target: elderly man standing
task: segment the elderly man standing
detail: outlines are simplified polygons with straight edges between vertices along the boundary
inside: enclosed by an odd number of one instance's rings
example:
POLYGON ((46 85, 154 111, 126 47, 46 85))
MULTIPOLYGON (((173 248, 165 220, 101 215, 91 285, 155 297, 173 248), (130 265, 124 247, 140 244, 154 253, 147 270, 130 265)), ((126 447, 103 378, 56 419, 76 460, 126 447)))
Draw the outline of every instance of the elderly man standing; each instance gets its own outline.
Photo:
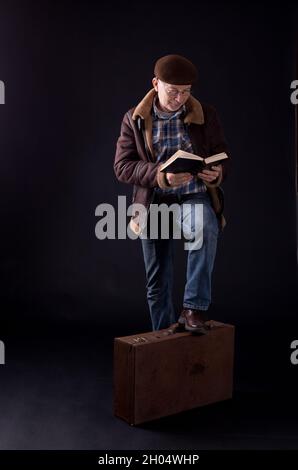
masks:
POLYGON ((226 175, 226 163, 203 170, 195 175, 188 173, 165 173, 160 171, 160 166, 179 149, 205 157, 227 151, 227 146, 222 128, 215 108, 200 102, 191 95, 193 85, 197 79, 197 70, 193 63, 183 56, 170 54, 157 60, 154 69, 153 87, 140 102, 137 106, 129 110, 124 116, 121 128, 121 134, 117 142, 114 169, 118 181, 133 184, 133 204, 143 204, 148 212, 152 204, 186 204, 190 209, 189 213, 183 211, 182 229, 189 223, 193 209, 199 203, 203 208, 201 220, 195 220, 194 234, 202 226, 203 240, 201 248, 188 251, 186 278, 182 309, 177 316, 174 310, 172 298, 173 280, 173 239, 142 237, 143 227, 138 216, 133 216, 130 222, 131 230, 140 235, 144 260, 147 284, 147 298, 153 330, 165 328, 177 321, 187 330, 197 333, 207 333, 208 308, 211 303, 211 279, 216 253, 218 235, 225 223, 222 212, 223 204, 223 194, 220 185, 226 175))

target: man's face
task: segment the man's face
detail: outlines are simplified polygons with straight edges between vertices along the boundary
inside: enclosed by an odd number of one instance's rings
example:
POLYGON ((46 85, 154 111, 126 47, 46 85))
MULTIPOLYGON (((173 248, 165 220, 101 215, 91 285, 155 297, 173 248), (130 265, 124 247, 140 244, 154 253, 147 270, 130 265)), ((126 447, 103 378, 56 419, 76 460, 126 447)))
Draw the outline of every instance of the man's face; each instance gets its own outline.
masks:
POLYGON ((158 93, 158 98, 160 107, 162 111, 169 112, 173 112, 177 111, 180 107, 184 105, 190 95, 191 89, 191 85, 176 85, 168 84, 154 77, 152 81, 154 88, 158 93))

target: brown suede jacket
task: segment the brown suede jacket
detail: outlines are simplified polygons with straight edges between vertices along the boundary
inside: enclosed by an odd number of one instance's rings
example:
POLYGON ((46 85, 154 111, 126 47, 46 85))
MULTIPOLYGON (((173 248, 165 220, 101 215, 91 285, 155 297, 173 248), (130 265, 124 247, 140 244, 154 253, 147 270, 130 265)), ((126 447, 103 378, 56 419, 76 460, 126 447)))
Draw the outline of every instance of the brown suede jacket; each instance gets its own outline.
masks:
MULTIPOLYGON (((154 193, 154 187, 158 186, 164 189, 169 187, 165 178, 165 174, 159 171, 160 162, 157 162, 154 154, 152 142, 152 116, 151 112, 156 91, 152 88, 137 106, 129 110, 124 116, 121 127, 121 132, 117 142, 114 163, 114 169, 117 179, 122 182, 134 185, 132 201, 135 204, 143 204, 148 212, 154 193)), ((188 131, 193 148, 195 154, 205 157, 221 152, 225 152, 229 154, 227 145, 217 113, 213 106, 202 104, 191 95, 186 102, 186 113, 183 118, 188 127, 188 131)), ((227 162, 224 161, 222 175, 213 183, 205 183, 209 193, 214 211, 219 219, 222 229, 226 223, 223 213, 223 192, 219 185, 227 176, 227 162)), ((130 224, 131 229, 137 234, 141 233, 144 227, 140 225, 138 217, 134 215, 131 219, 130 224)))

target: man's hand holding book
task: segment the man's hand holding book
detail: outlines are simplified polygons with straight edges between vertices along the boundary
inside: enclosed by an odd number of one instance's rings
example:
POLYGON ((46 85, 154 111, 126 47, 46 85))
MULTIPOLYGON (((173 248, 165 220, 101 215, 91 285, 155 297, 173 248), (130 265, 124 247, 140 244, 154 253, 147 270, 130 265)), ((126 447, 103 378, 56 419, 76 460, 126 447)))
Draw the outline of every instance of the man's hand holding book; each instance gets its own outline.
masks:
MULTIPOLYGON (((172 173, 168 172, 170 173, 166 173, 166 179, 169 185, 174 187, 182 185, 187 183, 191 181, 194 175, 190 173, 186 172, 182 173, 172 173)), ((207 183, 211 183, 215 182, 222 172, 222 165, 218 164, 220 165, 210 167, 213 169, 203 169, 202 172, 197 172, 197 176, 207 183)))

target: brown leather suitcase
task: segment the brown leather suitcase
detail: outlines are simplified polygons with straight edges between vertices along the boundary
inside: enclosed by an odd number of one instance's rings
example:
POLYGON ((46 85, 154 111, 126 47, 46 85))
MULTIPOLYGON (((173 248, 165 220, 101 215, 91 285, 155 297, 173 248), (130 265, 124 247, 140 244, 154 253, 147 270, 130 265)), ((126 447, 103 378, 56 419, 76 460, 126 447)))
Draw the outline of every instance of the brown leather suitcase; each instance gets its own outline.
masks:
POLYGON ((184 331, 175 333, 173 328, 135 335, 114 338, 114 372, 113 383, 114 415, 123 419, 133 426, 142 423, 197 407, 232 398, 233 384, 234 337, 234 326, 227 324, 211 321, 212 327, 206 335, 197 335, 184 331))

